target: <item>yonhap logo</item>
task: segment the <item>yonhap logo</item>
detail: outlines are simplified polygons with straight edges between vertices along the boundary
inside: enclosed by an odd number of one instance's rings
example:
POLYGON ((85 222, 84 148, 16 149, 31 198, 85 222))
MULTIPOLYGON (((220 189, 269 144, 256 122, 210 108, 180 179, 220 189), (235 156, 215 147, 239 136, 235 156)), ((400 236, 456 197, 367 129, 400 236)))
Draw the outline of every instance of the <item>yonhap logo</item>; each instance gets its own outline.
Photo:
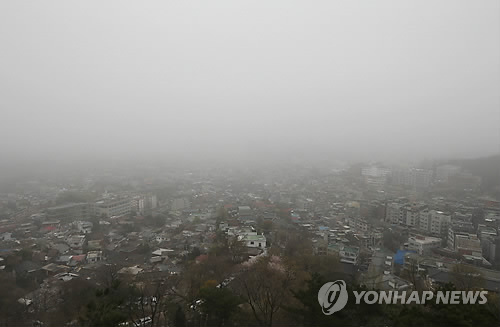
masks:
MULTIPOLYGON (((404 305, 415 304, 425 305, 428 302, 432 301, 437 304, 465 304, 472 305, 476 304, 481 305, 488 303, 488 291, 462 291, 458 290, 448 291, 439 290, 435 292, 431 291, 424 291, 420 293, 416 291, 378 291, 372 290, 368 291, 365 290, 361 291, 352 291, 355 299, 354 304, 358 305, 362 302, 366 304, 400 304, 404 305)), ((318 301, 325 315, 330 315, 341 310, 346 306, 349 296, 347 290, 345 281, 341 280, 337 280, 333 282, 328 282, 323 285, 318 292, 318 301)))
POLYGON ((325 283, 320 289, 318 293, 318 302, 322 308, 322 312, 326 315, 330 315, 344 308, 347 303, 348 299, 348 294, 345 281, 341 280, 337 280, 337 281, 325 283))

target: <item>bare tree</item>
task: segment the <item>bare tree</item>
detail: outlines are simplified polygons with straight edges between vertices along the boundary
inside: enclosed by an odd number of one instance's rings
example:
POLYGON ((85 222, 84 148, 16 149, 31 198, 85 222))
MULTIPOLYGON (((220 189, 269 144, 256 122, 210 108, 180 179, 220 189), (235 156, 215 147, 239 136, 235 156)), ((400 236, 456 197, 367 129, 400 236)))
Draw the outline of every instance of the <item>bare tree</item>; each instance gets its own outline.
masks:
POLYGON ((412 253, 412 254, 406 256, 405 270, 404 268, 403 276, 407 278, 412 284, 413 285, 413 289, 417 291, 421 291, 419 286, 421 277, 422 277, 419 271, 420 269, 421 260, 422 260, 418 254, 416 254, 412 253))
POLYGON ((472 266, 463 264, 458 264, 452 267, 451 274, 451 280, 459 290, 471 290, 476 289, 482 287, 483 283, 484 283, 484 279, 482 275, 479 270, 472 266))
POLYGON ((119 279, 118 272, 120 268, 118 265, 114 264, 105 264, 100 267, 97 271, 97 278, 98 282, 106 288, 111 288, 118 280, 119 279))
POLYGON ((294 277, 293 272, 276 257, 266 257, 259 260, 242 271, 235 280, 235 287, 236 291, 246 302, 249 306, 258 324, 262 326, 272 326, 276 314, 290 297, 290 287, 294 277))
POLYGON ((152 326, 152 327, 166 325, 167 315, 167 306, 170 300, 174 295, 174 291, 175 281, 170 278, 168 278, 151 282, 142 282, 131 289, 128 304, 127 302, 128 315, 135 327, 139 327, 152 326))
POLYGON ((234 263, 239 263, 243 261, 245 257, 246 253, 246 247, 243 241, 239 240, 238 239, 237 237, 233 237, 228 239, 228 250, 231 262, 234 263))

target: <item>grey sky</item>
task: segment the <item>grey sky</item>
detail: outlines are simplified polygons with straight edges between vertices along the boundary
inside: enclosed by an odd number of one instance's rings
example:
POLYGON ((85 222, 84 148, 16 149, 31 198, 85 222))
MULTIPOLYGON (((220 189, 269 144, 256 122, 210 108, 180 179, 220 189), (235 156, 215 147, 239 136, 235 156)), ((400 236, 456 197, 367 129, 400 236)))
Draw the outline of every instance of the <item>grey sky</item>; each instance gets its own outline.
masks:
POLYGON ((0 1, 0 149, 2 158, 47 156, 96 157, 155 153, 158 157, 190 152, 194 157, 230 153, 236 156, 263 156, 274 154, 306 153, 316 156, 369 159, 488 155, 499 151, 500 102, 500 8, 498 0, 368 1, 120 1, 0 1))

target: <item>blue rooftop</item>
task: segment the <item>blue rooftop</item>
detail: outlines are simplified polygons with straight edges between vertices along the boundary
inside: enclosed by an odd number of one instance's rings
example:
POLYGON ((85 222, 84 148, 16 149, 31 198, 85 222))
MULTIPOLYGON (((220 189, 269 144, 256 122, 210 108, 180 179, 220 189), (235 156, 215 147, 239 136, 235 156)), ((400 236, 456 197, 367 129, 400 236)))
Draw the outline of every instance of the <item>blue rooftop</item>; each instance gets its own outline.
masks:
POLYGON ((399 250, 398 250, 396 254, 394 256, 394 262, 395 264, 404 265, 404 263, 405 255, 408 253, 415 253, 415 251, 399 250))

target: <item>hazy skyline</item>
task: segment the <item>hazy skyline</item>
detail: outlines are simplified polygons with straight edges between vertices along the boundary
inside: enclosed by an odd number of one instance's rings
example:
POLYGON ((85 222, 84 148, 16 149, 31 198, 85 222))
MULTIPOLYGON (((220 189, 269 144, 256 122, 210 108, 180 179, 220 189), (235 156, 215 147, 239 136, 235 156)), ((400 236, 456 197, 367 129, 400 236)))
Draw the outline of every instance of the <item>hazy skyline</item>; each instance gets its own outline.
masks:
POLYGON ((62 1, 31 2, 5 1, 0 4, 0 106, 0 150, 5 161, 23 158, 113 158, 149 155, 165 158, 181 155, 191 159, 209 156, 230 156, 266 160, 266 156, 310 155, 317 158, 360 159, 407 159, 480 156, 498 153, 500 148, 500 5, 498 1, 394 1, 369 2, 227 1, 163 2, 101 1, 72 2, 62 1))

